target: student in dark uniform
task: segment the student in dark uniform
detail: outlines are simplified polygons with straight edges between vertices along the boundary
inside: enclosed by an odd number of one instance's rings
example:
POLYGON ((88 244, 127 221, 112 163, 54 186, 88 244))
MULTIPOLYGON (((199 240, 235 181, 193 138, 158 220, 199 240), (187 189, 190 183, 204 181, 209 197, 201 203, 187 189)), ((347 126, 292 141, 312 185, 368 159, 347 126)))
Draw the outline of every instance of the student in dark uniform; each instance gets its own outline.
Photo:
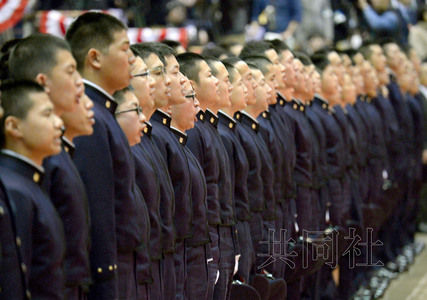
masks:
MULTIPOLYGON (((24 296, 26 288, 26 284, 24 280, 24 274, 23 274, 20 266, 22 262, 20 253, 19 253, 16 241, 15 214, 10 213, 14 211, 12 208, 5 192, 4 187, 0 179, 0 242, 2 246, 2 250, 0 254, 1 269, 0 276, 0 285, 2 289, 2 299, 12 299, 15 297, 18 299, 24 299, 24 296)), ((3 116, 3 109, 1 106, 1 99, 0 101, 0 121, 3 116)))
POLYGON ((207 204, 206 200, 207 190, 206 181, 203 170, 198 161, 192 153, 186 146, 187 136, 185 131, 193 128, 197 119, 196 116, 199 109, 199 104, 194 91, 188 79, 184 86, 184 91, 187 101, 183 103, 170 106, 171 115, 172 119, 170 128, 182 146, 187 159, 188 168, 191 178, 192 218, 192 224, 193 228, 191 237, 185 240, 186 246, 186 265, 187 279, 185 283, 185 299, 208 299, 208 279, 209 277, 207 264, 207 260, 210 256, 209 236, 207 214, 207 204))
MULTIPOLYGON (((201 107, 198 118, 206 118, 204 123, 196 123, 196 127, 188 132, 188 146, 198 160, 204 170, 208 186, 208 208, 213 210, 213 215, 209 217, 212 255, 214 260, 210 267, 210 284, 215 283, 216 267, 219 271, 218 283, 215 287, 213 294, 214 299, 229 299, 231 288, 232 274, 234 269, 236 252, 236 239, 234 233, 234 214, 232 202, 232 191, 228 156, 217 129, 218 119, 217 115, 218 109, 230 105, 228 98, 221 98, 218 86, 221 84, 221 80, 213 77, 214 72, 200 55, 187 53, 177 56, 182 71, 190 80, 194 88, 201 107), (210 164, 216 165, 218 169, 213 169, 210 164), (214 89, 217 93, 211 93, 214 89)), ((223 85, 227 83, 222 81, 223 85)))
POLYGON ((239 259, 238 268, 237 273, 240 281, 248 283, 251 269, 251 262, 255 255, 250 234, 249 221, 251 217, 247 184, 247 180, 249 169, 249 163, 244 149, 238 139, 236 132, 236 127, 239 126, 233 118, 234 113, 245 108, 247 104, 248 91, 241 75, 230 63, 223 62, 228 71, 232 90, 230 94, 230 100, 231 106, 222 108, 218 113, 219 118, 218 129, 223 142, 229 156, 233 193, 233 203, 236 220, 236 227, 238 234, 238 239, 241 255, 239 259))
POLYGON ((64 277, 62 267, 65 244, 62 223, 55 209, 50 200, 42 190, 41 186, 44 173, 42 165, 42 160, 48 156, 58 154, 61 150, 61 131, 62 121, 53 111, 53 105, 41 86, 36 83, 28 81, 19 81, 2 85, 2 104, 5 116, 1 120, 0 145, 2 149, 0 156, 0 178, 4 186, 4 192, 15 212, 16 228, 16 246, 22 261, 20 265, 26 290, 22 291, 26 299, 37 298, 63 299, 64 277))
POLYGON ((111 94, 129 85, 131 77, 131 66, 134 61, 125 27, 119 20, 106 14, 90 12, 82 15, 74 21, 67 32, 66 37, 71 46, 78 68, 84 79, 87 94, 94 103, 95 121, 94 132, 91 136, 75 138, 75 146, 74 161, 85 185, 88 197, 91 225, 91 249, 90 253, 91 269, 94 283, 90 290, 89 299, 136 298, 138 274, 139 270, 137 260, 141 245, 142 233, 145 229, 141 227, 140 213, 143 200, 135 182, 135 174, 133 158, 126 137, 115 119, 117 104, 111 94))
MULTIPOLYGON (((161 168, 161 162, 156 162, 150 153, 151 145, 150 137, 146 138, 149 131, 149 124, 147 120, 144 130, 144 135, 141 139, 141 142, 131 148, 135 160, 136 168, 136 182, 146 200, 146 204, 149 212, 150 224, 150 229, 149 250, 151 265, 151 273, 152 281, 149 287, 150 298, 155 299, 162 299, 163 281, 160 274, 160 270, 163 248, 162 242, 166 243, 166 235, 162 236, 162 226, 166 219, 162 219, 160 214, 161 208, 161 199, 163 187, 163 177, 157 174, 157 168, 161 168)), ((144 114, 153 110, 154 104, 153 94, 154 84, 154 78, 150 75, 147 67, 145 63, 135 50, 132 50, 136 56, 131 83, 133 88, 133 92, 138 99, 139 103, 144 114)), ((167 170, 164 170, 167 176, 169 176, 167 170)))
MULTIPOLYGON (((117 92, 113 96, 118 104, 116 113, 116 119, 123 131, 131 147, 139 143, 144 129, 146 127, 145 120, 146 120, 141 108, 139 105, 139 101, 133 93, 130 88, 126 88, 117 92)), ((140 226, 143 230, 141 233, 141 244, 137 255, 135 259, 138 270, 137 274, 136 299, 150 299, 149 285, 152 281, 150 270, 151 265, 149 248, 150 232, 150 222, 148 209, 145 200, 140 202, 139 216, 140 226)), ((143 167, 140 163, 139 156, 134 155, 135 163, 135 169, 143 167)))
MULTIPOLYGON (((177 281, 175 271, 175 258, 174 260, 176 234, 174 221, 175 209, 175 195, 173 186, 168 168, 168 163, 156 144, 153 134, 153 128, 154 120, 152 117, 156 110, 167 105, 170 92, 171 78, 165 74, 164 64, 165 60, 150 44, 136 44, 131 46, 133 51, 144 60, 153 82, 153 88, 151 96, 140 99, 145 96, 140 94, 140 89, 137 85, 137 78, 133 78, 133 82, 136 87, 135 93, 140 100, 141 105, 148 120, 146 129, 140 145, 135 145, 144 149, 153 161, 153 165, 156 175, 159 179, 160 195, 160 218, 162 229, 161 237, 162 249, 162 258, 160 262, 159 276, 162 281, 153 284, 159 285, 152 290, 152 298, 161 295, 163 299, 175 299, 177 281)), ((163 125, 159 124, 162 130, 163 125)), ((157 266, 153 266, 155 271, 157 266)), ((138 60, 136 66, 138 69, 138 60)), ((163 135, 159 135, 159 139, 163 135)))
POLYGON ((86 192, 77 169, 72 161, 72 157, 75 147, 72 141, 76 136, 89 135, 93 133, 94 114, 92 110, 93 102, 84 94, 74 112, 65 112, 62 116, 66 130, 62 138, 62 150, 60 154, 48 158, 44 160, 43 165, 45 169, 45 178, 43 183, 43 187, 50 197, 64 223, 64 229, 66 240, 66 254, 64 263, 65 279, 65 294, 67 299, 85 299, 87 293, 91 282, 89 256, 89 229, 90 223, 86 192))
MULTIPOLYGON (((80 299, 88 291, 88 287, 91 281, 90 276, 88 252, 88 227, 86 195, 79 175, 65 147, 66 141, 64 141, 64 148, 59 155, 48 158, 43 163, 45 170, 45 178, 43 186, 53 202, 64 224, 67 242, 67 254, 65 258, 66 288, 66 294, 69 299, 80 299)), ((62 39, 48 35, 34 35, 20 41, 11 54, 9 59, 10 75, 16 79, 32 79, 45 87, 54 106, 54 110, 59 116, 78 110, 82 115, 82 108, 79 103, 83 90, 82 80, 76 69, 76 62, 72 55, 69 45, 62 39)), ((73 121, 73 117, 66 119, 73 121)))

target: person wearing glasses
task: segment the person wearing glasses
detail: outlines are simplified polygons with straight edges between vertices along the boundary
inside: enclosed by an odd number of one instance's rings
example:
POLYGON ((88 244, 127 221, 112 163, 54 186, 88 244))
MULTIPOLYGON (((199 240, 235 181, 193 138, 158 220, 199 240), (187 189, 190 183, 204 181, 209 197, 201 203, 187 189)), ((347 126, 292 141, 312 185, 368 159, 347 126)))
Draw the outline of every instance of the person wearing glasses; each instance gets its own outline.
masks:
POLYGON ((174 199, 168 198, 161 202, 161 210, 164 214, 167 227, 164 227, 164 233, 167 249, 164 249, 164 256, 162 261, 161 274, 164 283, 163 294, 163 299, 184 299, 184 287, 186 279, 185 264, 185 239, 191 237, 192 233, 191 224, 191 201, 190 190, 191 184, 188 172, 184 167, 187 165, 185 156, 179 143, 169 129, 171 120, 168 110, 168 105, 185 102, 185 98, 182 92, 181 79, 179 75, 179 66, 171 55, 165 55, 165 51, 160 49, 158 43, 142 43, 131 46, 142 57, 150 71, 150 75, 155 79, 153 96, 156 110, 148 112, 152 126, 151 135, 164 161, 171 179, 174 199), (176 66, 174 71, 166 68, 176 66))
POLYGON ((140 264, 138 260, 144 250, 142 233, 146 229, 140 220, 144 210, 141 204, 144 200, 135 182, 135 167, 127 138, 116 119, 117 103, 112 94, 128 86, 132 77, 132 66, 135 59, 130 47, 126 26, 116 18, 102 13, 88 12, 78 17, 71 25, 66 34, 66 39, 70 45, 79 71, 84 79, 86 93, 94 103, 95 120, 94 133, 90 136, 79 137, 75 139, 76 150, 74 154, 74 161, 85 185, 88 199, 91 223, 91 245, 90 256, 93 284, 90 288, 88 299, 136 299, 140 264))
MULTIPOLYGON (((150 263, 147 267, 151 266, 151 283, 148 290, 151 299, 163 299, 162 293, 163 289, 163 281, 160 270, 163 256, 163 245, 168 243, 167 234, 162 234, 162 230, 167 222, 168 218, 163 218, 160 205, 163 199, 168 197, 173 189, 167 169, 162 167, 166 165, 162 158, 158 153, 159 151, 151 139, 151 123, 145 122, 144 134, 140 142, 131 147, 132 152, 135 162, 136 178, 136 182, 145 199, 149 215, 150 228, 149 251, 150 263)), ((153 76, 151 76, 146 64, 140 56, 138 51, 132 50, 136 56, 131 83, 133 91, 144 114, 154 110, 155 106, 153 95, 155 82, 153 76)))
POLYGON ((193 300, 199 299, 204 300, 208 300, 208 275, 207 262, 210 257, 209 235, 207 217, 208 210, 206 201, 207 191, 206 179, 203 170, 198 161, 186 145, 187 139, 186 131, 193 128, 197 119, 196 116, 200 109, 199 104, 194 91, 189 81, 187 79, 184 90, 186 102, 179 104, 171 105, 170 110, 172 119, 170 128, 179 142, 186 156, 191 180, 192 214, 192 219, 193 235, 185 240, 186 262, 187 276, 185 284, 185 293, 186 299, 193 300))

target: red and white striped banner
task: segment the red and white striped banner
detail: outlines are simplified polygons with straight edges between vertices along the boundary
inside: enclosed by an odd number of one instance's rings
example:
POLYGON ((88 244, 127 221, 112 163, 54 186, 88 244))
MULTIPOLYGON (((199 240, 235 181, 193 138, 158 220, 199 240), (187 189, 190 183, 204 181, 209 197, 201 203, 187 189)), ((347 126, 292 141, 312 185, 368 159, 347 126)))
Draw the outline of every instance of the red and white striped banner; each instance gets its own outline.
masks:
MULTIPOLYGON (((168 28, 128 28, 128 34, 131 44, 143 42, 150 42, 161 41, 165 39, 179 41, 185 47, 187 46, 189 39, 189 35, 191 35, 194 30, 185 27, 181 28, 170 27, 168 28)), ((39 18, 39 31, 42 33, 47 33, 62 37, 64 37, 67 29, 75 18, 66 15, 59 11, 51 10, 49 11, 42 11, 39 18)), ((117 16, 112 9, 104 12, 117 16)))
POLYGON ((28 3, 28 0, 0 0, 0 33, 14 26, 18 21, 22 19, 25 9, 28 3))

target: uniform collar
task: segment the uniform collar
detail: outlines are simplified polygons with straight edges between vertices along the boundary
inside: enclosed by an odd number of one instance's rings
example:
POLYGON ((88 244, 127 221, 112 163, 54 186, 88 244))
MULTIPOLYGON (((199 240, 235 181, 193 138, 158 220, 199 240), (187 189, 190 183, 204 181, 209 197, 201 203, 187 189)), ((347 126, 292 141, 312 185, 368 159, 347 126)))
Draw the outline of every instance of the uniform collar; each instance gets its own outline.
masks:
POLYGON ((277 102, 281 107, 282 105, 282 107, 286 105, 286 100, 284 96, 280 93, 277 93, 277 102))
POLYGON ((205 113, 206 119, 210 124, 216 128, 217 128, 218 120, 218 116, 210 110, 208 109, 206 109, 205 113))
POLYGON ((303 103, 298 99, 293 98, 291 102, 293 110, 297 110, 304 113, 305 111, 305 107, 303 103))
POLYGON ((17 172, 31 180, 40 186, 42 184, 44 173, 43 167, 39 166, 32 160, 11 150, 3 149, 1 152, 1 156, 3 156, 2 161, 2 165, 10 169, 16 170, 17 172))
POLYGON ((64 136, 61 137, 62 143, 62 148, 63 148, 65 152, 70 153, 68 154, 72 157, 74 153, 75 149, 75 145, 64 136))
POLYGON ((146 126, 144 129, 144 134, 149 137, 151 137, 152 129, 152 124, 148 121, 145 122, 146 126))
POLYGON ((218 112, 219 122, 224 125, 230 129, 234 130, 236 125, 236 121, 226 113, 222 111, 220 111, 218 112))
POLYGON ((199 121, 204 122, 206 118, 205 115, 205 113, 201 110, 199 110, 198 114, 197 112, 197 117, 199 121))
POLYGON ((104 107, 113 115, 114 115, 117 108, 117 104, 112 96, 107 93, 107 92, 97 85, 87 80, 83 79, 83 80, 85 84, 85 91, 91 100, 100 104, 104 107), (98 97, 94 97, 93 93, 97 93, 98 97))
POLYGON ((316 94, 314 100, 313 99, 312 103, 316 103, 324 109, 324 110, 328 110, 329 104, 325 99, 320 96, 321 95, 316 94))
POLYGON ((269 120, 271 119, 271 113, 267 110, 263 112, 262 112, 260 116, 264 119, 269 120))
POLYGON ((187 141, 187 134, 174 127, 171 126, 170 129, 178 139, 178 141, 181 145, 185 146, 187 141))
POLYGON ((156 109, 152 116, 152 119, 158 122, 167 127, 170 127, 171 119, 171 117, 166 113, 159 109, 156 109))
POLYGON ((258 133, 259 128, 259 124, 257 120, 256 120, 246 112, 245 111, 241 111, 240 113, 240 117, 238 119, 242 124, 246 124, 248 126, 254 131, 257 133, 258 133))

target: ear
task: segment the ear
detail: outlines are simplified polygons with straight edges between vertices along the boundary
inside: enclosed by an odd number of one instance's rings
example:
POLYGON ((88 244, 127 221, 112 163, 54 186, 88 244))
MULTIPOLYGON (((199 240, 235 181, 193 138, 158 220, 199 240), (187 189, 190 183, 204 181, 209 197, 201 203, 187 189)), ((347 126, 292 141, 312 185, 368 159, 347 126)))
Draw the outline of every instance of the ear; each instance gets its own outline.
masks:
POLYGON ((94 69, 98 69, 97 70, 101 68, 101 55, 102 55, 100 51, 94 48, 90 48, 88 51, 88 54, 86 59, 86 63, 91 67, 94 69))
POLYGON ((47 94, 51 93, 50 92, 50 89, 48 85, 48 77, 43 73, 38 73, 36 76, 35 81, 42 86, 43 86, 47 94))
POLYGON ((22 137, 22 135, 20 125, 20 120, 14 116, 8 116, 5 120, 4 122, 5 134, 12 137, 12 138, 17 139, 21 137, 22 137))

